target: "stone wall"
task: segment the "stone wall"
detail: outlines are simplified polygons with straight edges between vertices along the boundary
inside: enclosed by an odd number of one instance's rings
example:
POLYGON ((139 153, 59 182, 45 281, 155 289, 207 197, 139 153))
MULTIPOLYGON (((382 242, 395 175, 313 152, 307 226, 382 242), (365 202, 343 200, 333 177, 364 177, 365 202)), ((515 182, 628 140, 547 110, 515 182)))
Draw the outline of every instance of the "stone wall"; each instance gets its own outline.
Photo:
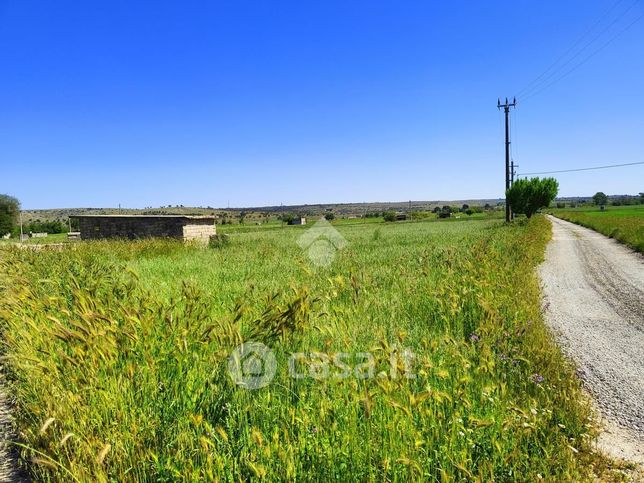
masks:
POLYGON ((208 242, 210 236, 216 234, 216 230, 213 217, 164 216, 143 215, 139 216, 121 215, 87 215, 78 217, 81 236, 83 240, 114 238, 135 239, 157 237, 173 238, 188 241, 208 242))
POLYGON ((183 226, 183 239, 187 241, 203 241, 207 242, 211 236, 216 234, 214 222, 210 224, 197 224, 193 223, 187 224, 183 226))

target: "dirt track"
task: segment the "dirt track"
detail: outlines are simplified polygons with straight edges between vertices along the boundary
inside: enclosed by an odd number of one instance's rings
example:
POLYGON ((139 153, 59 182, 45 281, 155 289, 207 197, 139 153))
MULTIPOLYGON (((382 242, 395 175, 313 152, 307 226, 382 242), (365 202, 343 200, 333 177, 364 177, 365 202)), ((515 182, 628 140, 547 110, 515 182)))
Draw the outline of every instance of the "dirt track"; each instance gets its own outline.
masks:
POLYGON ((547 249, 545 262, 539 267, 544 289, 547 321, 567 354, 576 364, 585 386, 593 397, 605 421, 606 430, 599 440, 599 447, 614 456, 644 464, 644 257, 608 238, 593 231, 550 216, 553 227, 553 238, 547 249))

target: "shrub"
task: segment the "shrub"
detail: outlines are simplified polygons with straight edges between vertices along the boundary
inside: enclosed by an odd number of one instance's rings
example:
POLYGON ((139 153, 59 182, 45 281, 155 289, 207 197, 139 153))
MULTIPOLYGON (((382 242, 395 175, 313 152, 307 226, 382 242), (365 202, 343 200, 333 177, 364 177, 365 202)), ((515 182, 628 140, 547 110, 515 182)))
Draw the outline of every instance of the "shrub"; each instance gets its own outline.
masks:
POLYGON ((386 211, 385 213, 384 211, 383 217, 385 221, 390 222, 396 221, 396 213, 393 211, 386 211))
POLYGON ((230 242, 230 238, 228 234, 217 234, 211 236, 209 240, 209 248, 221 248, 227 246, 230 242))

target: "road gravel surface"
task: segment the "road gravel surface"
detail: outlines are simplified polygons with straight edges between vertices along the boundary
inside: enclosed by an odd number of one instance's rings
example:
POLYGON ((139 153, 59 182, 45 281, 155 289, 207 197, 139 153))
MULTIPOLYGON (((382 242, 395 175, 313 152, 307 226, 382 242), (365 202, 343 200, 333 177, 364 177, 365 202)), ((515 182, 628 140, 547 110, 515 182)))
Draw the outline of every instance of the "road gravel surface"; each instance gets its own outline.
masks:
POLYGON ((566 354, 577 365, 578 373, 600 412, 605 429, 598 442, 599 447, 610 455, 644 464, 644 257, 613 240, 589 229, 549 216, 553 229, 553 237, 547 248, 545 260, 540 267, 540 274, 543 285, 546 320, 566 354))

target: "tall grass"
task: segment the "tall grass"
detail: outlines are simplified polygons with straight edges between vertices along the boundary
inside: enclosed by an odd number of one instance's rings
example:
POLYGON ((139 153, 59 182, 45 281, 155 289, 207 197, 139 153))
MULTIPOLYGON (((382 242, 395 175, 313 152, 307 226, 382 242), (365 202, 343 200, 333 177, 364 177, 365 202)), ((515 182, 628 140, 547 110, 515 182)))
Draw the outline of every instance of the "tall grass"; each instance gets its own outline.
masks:
POLYGON ((507 227, 496 222, 437 223, 346 227, 342 233, 350 243, 329 269, 315 269, 294 243, 300 229, 231 235, 231 243, 208 251, 160 241, 84 243, 56 253, 9 249, 0 252, 0 315, 6 367, 10 370, 19 428, 33 472, 40 479, 92 481, 248 480, 483 480, 583 480, 591 471, 586 462, 592 430, 577 382, 541 322, 539 289, 534 273, 550 234, 547 221, 537 216, 529 222, 507 227), (292 352, 371 352, 378 378, 293 379, 288 373, 287 359, 292 352), (273 383, 254 392, 236 386, 226 374, 226 358, 235 346, 249 340, 264 342, 275 351, 279 368, 273 383), (415 378, 391 377, 390 364, 403 364, 397 354, 403 346, 416 353, 415 378))

